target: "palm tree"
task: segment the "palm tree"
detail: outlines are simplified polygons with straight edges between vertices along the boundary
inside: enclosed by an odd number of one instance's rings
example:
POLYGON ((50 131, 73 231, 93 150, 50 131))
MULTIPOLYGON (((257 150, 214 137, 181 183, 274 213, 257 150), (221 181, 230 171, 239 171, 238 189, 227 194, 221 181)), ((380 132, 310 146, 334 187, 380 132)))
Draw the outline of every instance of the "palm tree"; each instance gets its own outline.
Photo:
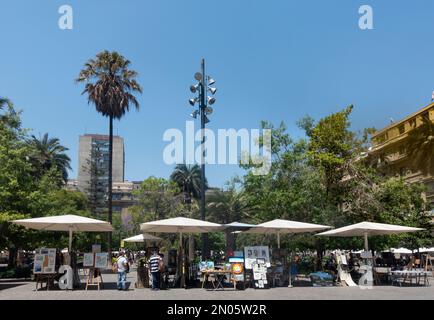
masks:
MULTIPOLYGON (((176 183, 184 193, 184 199, 187 204, 191 203, 191 197, 197 200, 201 197, 200 193, 201 179, 201 170, 198 164, 192 166, 183 164, 178 164, 169 178, 176 183)), ((206 179, 205 178, 205 190, 209 187, 206 179)))
MULTIPOLYGON (((241 191, 237 191, 234 186, 230 186, 227 190, 220 190, 215 192, 209 196, 209 201, 207 205, 209 209, 210 215, 214 221, 218 221, 222 224, 228 224, 234 222, 239 222, 247 220, 252 220, 255 208, 249 205, 244 193, 241 191)), ((234 233, 226 232, 226 251, 233 250, 235 246, 236 236, 234 233)))
POLYGON ((427 114, 422 117, 422 124, 409 132, 406 141, 406 148, 408 157, 412 159, 412 163, 414 167, 420 169, 423 174, 429 174, 434 175, 434 121, 429 119, 429 115, 427 114))
MULTIPOLYGON (((89 103, 93 103, 97 111, 104 116, 109 118, 109 163, 108 186, 108 221, 112 224, 112 167, 113 145, 113 120, 116 119, 120 120, 129 110, 131 104, 138 110, 140 105, 133 93, 142 93, 142 88, 135 80, 138 75, 136 71, 129 69, 131 62, 115 51, 111 52, 106 50, 97 54, 96 59, 90 59, 81 71, 76 81, 86 83, 85 88, 82 94, 87 94, 89 103)), ((108 242, 108 248, 111 252, 111 233, 109 233, 108 242)))
POLYGON ((61 172, 62 176, 63 182, 66 183, 68 178, 68 169, 71 169, 70 162, 71 161, 69 157, 65 152, 69 150, 69 149, 61 145, 59 138, 49 138, 48 133, 45 133, 43 137, 39 139, 32 135, 30 140, 28 142, 32 149, 32 153, 30 158, 36 162, 43 172, 47 171, 54 167, 55 167, 61 172))
MULTIPOLYGON (((192 198, 198 201, 201 197, 200 187, 201 185, 201 170, 198 164, 191 166, 193 165, 178 164, 175 168, 170 177, 171 180, 175 182, 184 194, 184 202, 188 207, 189 214, 192 215, 192 198)), ((190 233, 189 238, 189 259, 191 262, 194 258, 194 238, 190 233)), ((205 177, 205 191, 208 187, 208 183, 205 177)))

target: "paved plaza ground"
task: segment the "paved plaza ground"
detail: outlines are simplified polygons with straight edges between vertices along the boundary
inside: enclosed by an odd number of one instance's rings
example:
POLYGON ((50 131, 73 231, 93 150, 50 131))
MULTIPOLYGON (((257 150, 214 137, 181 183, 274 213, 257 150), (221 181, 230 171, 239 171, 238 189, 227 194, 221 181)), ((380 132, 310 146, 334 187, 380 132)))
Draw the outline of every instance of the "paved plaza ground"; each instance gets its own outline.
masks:
MULTIPOLYGON (((0 300, 303 300, 307 299, 318 300, 411 300, 434 300, 434 285, 424 287, 416 287, 378 286, 371 289, 366 289, 342 287, 312 287, 274 288, 267 290, 248 289, 244 291, 234 291, 231 287, 224 290, 214 291, 203 289, 174 289, 155 291, 148 289, 135 289, 136 274, 133 270, 127 277, 128 291, 116 291, 116 274, 104 274, 104 288, 99 291, 93 288, 87 291, 83 289, 71 291, 63 291, 56 289, 49 291, 42 290, 36 291, 34 282, 28 281, 0 281, 0 300)), ((434 284, 434 279, 430 278, 430 283, 434 284)))

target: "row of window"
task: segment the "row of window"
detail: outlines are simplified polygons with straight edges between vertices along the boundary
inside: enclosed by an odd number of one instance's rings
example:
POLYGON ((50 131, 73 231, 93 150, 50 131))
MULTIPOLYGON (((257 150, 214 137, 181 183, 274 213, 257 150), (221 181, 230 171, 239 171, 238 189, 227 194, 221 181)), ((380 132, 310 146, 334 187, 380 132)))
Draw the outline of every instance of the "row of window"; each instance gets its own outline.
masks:
MULTIPOLYGON (((391 138, 402 135, 411 130, 417 127, 417 118, 419 117, 414 117, 406 122, 401 124, 398 126, 389 130, 386 132, 378 136, 374 139, 375 144, 380 144, 385 142, 391 138)), ((429 111, 426 111, 419 116, 422 120, 422 118, 426 118, 430 119, 429 111)))

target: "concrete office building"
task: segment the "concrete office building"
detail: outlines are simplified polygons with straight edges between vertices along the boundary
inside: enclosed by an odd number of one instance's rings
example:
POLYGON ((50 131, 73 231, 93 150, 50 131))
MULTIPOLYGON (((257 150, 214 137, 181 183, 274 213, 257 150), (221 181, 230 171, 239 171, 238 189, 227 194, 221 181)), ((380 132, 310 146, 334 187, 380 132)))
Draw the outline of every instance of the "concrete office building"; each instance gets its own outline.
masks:
MULTIPOLYGON (((86 134, 79 137, 79 147, 78 170, 77 185, 78 189, 85 192, 91 180, 93 172, 90 168, 92 163, 98 168, 98 180, 106 187, 108 183, 109 142, 109 135, 86 134)), ((112 167, 113 171, 113 182, 124 182, 125 155, 124 148, 124 139, 118 136, 113 136, 113 163, 112 167)))

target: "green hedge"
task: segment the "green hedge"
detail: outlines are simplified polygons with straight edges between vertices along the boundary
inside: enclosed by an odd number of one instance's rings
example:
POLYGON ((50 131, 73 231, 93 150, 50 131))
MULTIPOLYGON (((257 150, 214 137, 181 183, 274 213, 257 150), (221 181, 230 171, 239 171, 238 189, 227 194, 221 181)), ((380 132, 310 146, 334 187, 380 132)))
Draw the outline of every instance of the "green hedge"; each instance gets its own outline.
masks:
POLYGON ((30 267, 17 267, 15 268, 9 268, 3 271, 0 271, 0 279, 17 278, 30 278, 32 273, 32 269, 31 271, 30 267))

